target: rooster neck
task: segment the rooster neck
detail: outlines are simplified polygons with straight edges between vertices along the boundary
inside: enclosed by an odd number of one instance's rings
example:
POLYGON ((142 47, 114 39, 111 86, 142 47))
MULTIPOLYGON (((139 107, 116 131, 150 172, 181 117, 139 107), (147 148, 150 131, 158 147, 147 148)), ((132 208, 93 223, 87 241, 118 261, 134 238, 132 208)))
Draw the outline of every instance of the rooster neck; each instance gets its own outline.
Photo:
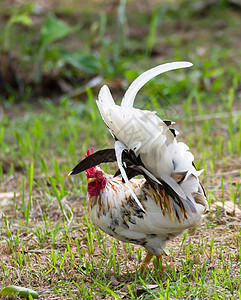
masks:
POLYGON ((103 213, 104 217, 108 212, 111 216, 112 215, 112 211, 116 208, 116 201, 118 201, 119 195, 120 192, 123 188, 121 180, 115 179, 113 179, 111 175, 107 175, 107 179, 106 186, 102 189, 101 190, 99 195, 95 196, 89 197, 88 208, 88 212, 90 212, 95 206, 97 209, 97 215, 98 219, 103 213))

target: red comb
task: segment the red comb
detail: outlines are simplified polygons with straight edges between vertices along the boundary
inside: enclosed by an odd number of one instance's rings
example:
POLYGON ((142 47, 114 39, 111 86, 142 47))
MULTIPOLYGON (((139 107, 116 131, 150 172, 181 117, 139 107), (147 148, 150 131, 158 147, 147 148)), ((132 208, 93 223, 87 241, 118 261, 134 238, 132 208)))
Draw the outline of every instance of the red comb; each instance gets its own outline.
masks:
MULTIPOLYGON (((95 173, 96 167, 93 167, 86 170, 87 179, 88 178, 89 178, 93 177, 95 173)), ((91 149, 91 153, 89 149, 87 151, 87 155, 84 155, 87 157, 94 153, 94 151, 92 147, 91 149)))
POLYGON ((94 153, 94 151, 92 147, 91 150, 91 154, 89 148, 87 151, 87 155, 84 155, 87 157, 94 153))

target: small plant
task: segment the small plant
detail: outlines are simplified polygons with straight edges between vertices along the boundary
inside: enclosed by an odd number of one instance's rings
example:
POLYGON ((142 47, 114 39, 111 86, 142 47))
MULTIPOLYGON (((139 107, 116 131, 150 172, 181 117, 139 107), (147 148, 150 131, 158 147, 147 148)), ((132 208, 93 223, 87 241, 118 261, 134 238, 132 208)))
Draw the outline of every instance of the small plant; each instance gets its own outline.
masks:
MULTIPOLYGON (((241 204, 240 183, 241 125, 240 110, 240 63, 238 46, 240 38, 240 17, 229 2, 179 1, 157 4, 150 8, 134 1, 120 1, 115 5, 96 6, 94 11, 85 9, 86 3, 79 7, 72 0, 55 7, 47 9, 18 0, 18 7, 8 5, 7 1, 0 1, 0 21, 2 28, 0 39, 0 85, 9 83, 1 77, 5 70, 20 80, 15 89, 8 85, 8 95, 1 93, 0 124, 0 295, 16 295, 31 299, 37 295, 45 299, 67 298, 74 299, 112 298, 119 299, 241 299, 240 274, 241 248, 239 217, 241 204), (100 84, 109 84, 113 90, 116 99, 141 72, 157 64, 176 60, 191 60, 195 67, 183 77, 181 72, 165 76, 149 83, 138 96, 137 106, 154 110, 164 119, 176 120, 175 128, 183 134, 179 140, 184 140, 194 152, 198 169, 204 169, 201 178, 207 191, 209 209, 196 233, 187 232, 167 245, 169 252, 165 250, 164 262, 177 262, 174 267, 161 272, 158 264, 154 262, 144 274, 132 273, 146 253, 140 247, 116 241, 99 230, 89 221, 87 209, 87 183, 84 175, 73 177, 68 176, 69 170, 83 158, 88 148, 112 147, 109 133, 99 115, 95 102, 100 84), (6 63, 10 58, 12 69, 6 63), (227 210, 228 205, 236 210, 227 210)), ((114 174, 117 168, 113 166, 104 166, 105 171, 114 174)))

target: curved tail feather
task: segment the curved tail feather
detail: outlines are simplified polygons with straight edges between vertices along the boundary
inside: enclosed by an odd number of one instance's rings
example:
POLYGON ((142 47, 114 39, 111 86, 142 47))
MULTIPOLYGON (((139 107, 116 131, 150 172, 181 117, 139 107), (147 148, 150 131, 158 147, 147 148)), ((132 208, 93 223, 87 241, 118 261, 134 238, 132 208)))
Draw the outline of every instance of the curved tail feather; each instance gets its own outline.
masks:
POLYGON ((169 71, 172 70, 183 68, 191 67, 193 64, 189 62, 183 62, 179 61, 181 62, 175 62, 163 64, 155 67, 143 73, 138 77, 134 80, 126 92, 121 103, 122 108, 123 107, 132 107, 137 93, 147 82, 158 75, 169 71))

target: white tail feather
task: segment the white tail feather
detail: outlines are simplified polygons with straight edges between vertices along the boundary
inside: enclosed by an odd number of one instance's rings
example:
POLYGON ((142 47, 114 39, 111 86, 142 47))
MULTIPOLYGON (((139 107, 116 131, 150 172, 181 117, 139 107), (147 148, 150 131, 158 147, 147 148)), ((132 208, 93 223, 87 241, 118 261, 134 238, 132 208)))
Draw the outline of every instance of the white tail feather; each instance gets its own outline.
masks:
POLYGON ((131 84, 124 97, 120 106, 116 105, 107 86, 103 86, 100 91, 98 100, 96 101, 102 117, 110 131, 117 141, 115 146, 117 162, 123 178, 131 192, 135 200, 142 210, 144 210, 140 202, 134 193, 133 188, 129 182, 124 168, 122 164, 122 154, 125 149, 134 151, 136 156, 140 156, 140 158, 145 167, 145 173, 153 180, 159 183, 158 178, 165 180, 179 196, 190 201, 195 205, 194 195, 200 190, 200 193, 204 195, 201 188, 198 177, 201 172, 196 170, 192 163, 194 158, 187 145, 181 142, 177 142, 175 136, 166 123, 162 120, 153 112, 132 108, 137 93, 142 87, 148 81, 159 74, 176 69, 189 67, 193 65, 188 62, 174 62, 161 65, 147 71, 141 75, 131 84), (171 177, 173 173, 179 172, 186 172, 194 176, 186 176, 182 183, 178 183, 171 177))
POLYGON ((133 188, 129 182, 127 175, 123 167, 122 162, 122 154, 123 152, 126 148, 126 146, 122 143, 118 141, 116 141, 115 144, 115 148, 117 163, 120 170, 122 176, 124 180, 126 185, 129 189, 133 197, 140 208, 144 211, 145 211, 142 205, 135 194, 133 190, 133 188))
POLYGON ((132 82, 132 83, 126 92, 121 103, 122 108, 123 107, 132 107, 137 93, 147 82, 156 76, 168 71, 182 68, 191 67, 193 64, 189 62, 171 62, 173 63, 168 63, 161 65, 155 67, 147 71, 142 74, 132 82))
POLYGON ((110 91, 108 87, 109 86, 104 85, 100 90, 98 97, 99 101, 104 104, 108 106, 115 105, 115 103, 112 96, 110 91))

